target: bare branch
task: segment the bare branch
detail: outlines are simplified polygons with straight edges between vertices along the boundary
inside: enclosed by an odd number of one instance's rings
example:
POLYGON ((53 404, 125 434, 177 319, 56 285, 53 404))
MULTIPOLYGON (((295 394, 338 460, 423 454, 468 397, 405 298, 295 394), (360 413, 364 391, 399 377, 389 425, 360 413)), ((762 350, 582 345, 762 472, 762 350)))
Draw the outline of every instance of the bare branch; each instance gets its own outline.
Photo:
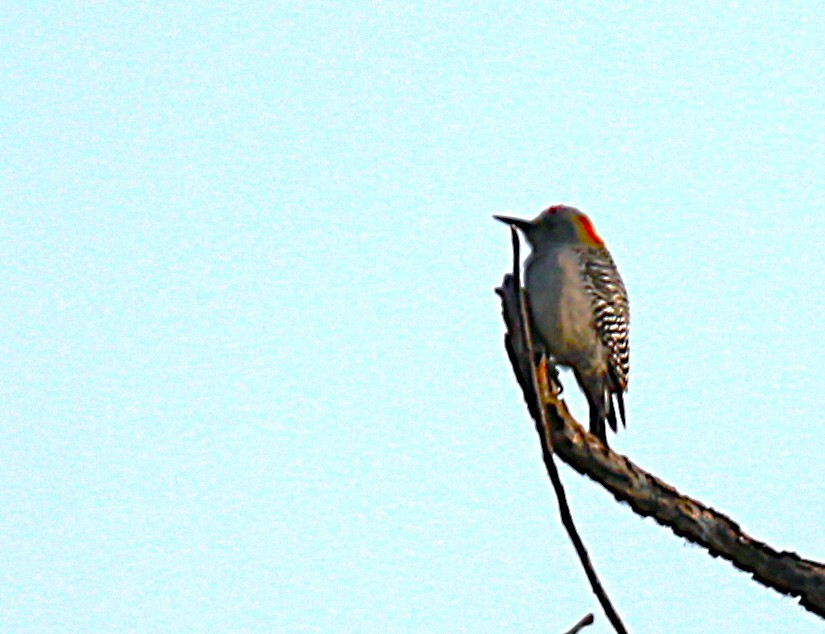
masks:
MULTIPOLYGON (((575 526, 558 470, 553 459, 552 431, 548 416, 547 408, 541 406, 542 400, 536 395, 549 394, 549 389, 542 390, 535 362, 530 318, 528 313, 525 295, 520 282, 520 244, 516 228, 511 226, 511 233, 513 252, 513 286, 517 293, 519 324, 521 335, 521 343, 527 360, 526 365, 529 370, 529 386, 532 390, 534 406, 537 413, 536 424, 541 443, 545 465, 556 495, 562 522, 573 544, 592 589, 614 629, 620 634, 628 633, 603 587, 596 573, 583 542, 575 526)), ((546 385, 547 378, 546 371, 542 378, 546 385)))
POLYGON ((577 634, 586 627, 594 623, 594 617, 592 613, 582 618, 576 625, 564 634, 577 634))
MULTIPOLYGON (((712 556, 725 558, 736 567, 751 574, 756 581, 783 594, 799 597, 801 606, 825 619, 825 564, 801 558, 797 553, 776 550, 744 533, 738 524, 723 514, 685 495, 602 444, 596 437, 586 432, 572 417, 562 399, 545 403, 549 418, 553 451, 572 468, 602 485, 618 500, 626 503, 639 515, 652 518, 678 535, 706 549, 712 556)), ((518 314, 519 296, 513 277, 507 274, 501 287, 496 290, 502 300, 502 312, 508 331, 505 337, 505 347, 531 414, 535 420, 541 421, 530 375, 524 371, 529 362, 520 343, 522 335, 518 314)))

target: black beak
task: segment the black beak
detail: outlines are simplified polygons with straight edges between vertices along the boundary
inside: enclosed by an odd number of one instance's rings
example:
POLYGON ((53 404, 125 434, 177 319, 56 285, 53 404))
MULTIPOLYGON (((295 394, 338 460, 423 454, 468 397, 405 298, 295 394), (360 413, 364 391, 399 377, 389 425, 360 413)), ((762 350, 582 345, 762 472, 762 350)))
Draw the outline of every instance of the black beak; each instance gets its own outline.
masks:
POLYGON ((502 216, 494 215, 493 217, 497 220, 509 225, 514 226, 524 232, 525 234, 529 232, 534 226, 532 221, 517 218, 502 216))

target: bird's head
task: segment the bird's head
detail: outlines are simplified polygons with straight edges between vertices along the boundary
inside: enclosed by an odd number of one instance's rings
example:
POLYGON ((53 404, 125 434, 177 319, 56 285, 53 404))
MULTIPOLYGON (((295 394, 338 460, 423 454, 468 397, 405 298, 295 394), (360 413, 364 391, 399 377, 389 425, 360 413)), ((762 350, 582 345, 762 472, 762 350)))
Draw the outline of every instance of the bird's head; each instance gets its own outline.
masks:
POLYGON ((543 210, 534 220, 528 220, 503 216, 493 216, 498 220, 521 230, 534 250, 541 247, 562 244, 583 244, 600 247, 605 245, 596 232, 590 220, 584 213, 573 207, 562 205, 555 205, 543 210))

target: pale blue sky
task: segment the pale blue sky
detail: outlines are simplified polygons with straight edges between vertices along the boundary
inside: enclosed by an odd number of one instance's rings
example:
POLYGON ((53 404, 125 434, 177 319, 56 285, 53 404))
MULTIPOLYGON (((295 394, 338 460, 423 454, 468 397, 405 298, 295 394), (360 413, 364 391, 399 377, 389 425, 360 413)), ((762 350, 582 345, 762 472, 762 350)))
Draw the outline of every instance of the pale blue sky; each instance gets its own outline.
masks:
MULTIPOLYGON (((509 237, 492 213, 532 216, 551 203, 572 203, 587 211, 614 254, 629 288, 633 318, 628 428, 612 440, 613 447, 684 491, 730 515, 755 537, 814 559, 825 560, 822 393, 825 207, 825 23, 821 3, 539 3, 326 3, 160 4, 19 2, 6 5, 0 31, 2 200, 0 204, 0 307, 6 333, 0 338, 0 629, 5 632, 395 632, 562 632, 590 610, 598 616, 592 634, 609 631, 560 525, 534 432, 504 354, 495 287, 510 264, 509 237)), ((824 622, 634 513, 564 467, 573 511, 598 571, 632 632, 825 632, 824 622)), ((583 403, 568 376, 570 407, 583 416, 583 403)))

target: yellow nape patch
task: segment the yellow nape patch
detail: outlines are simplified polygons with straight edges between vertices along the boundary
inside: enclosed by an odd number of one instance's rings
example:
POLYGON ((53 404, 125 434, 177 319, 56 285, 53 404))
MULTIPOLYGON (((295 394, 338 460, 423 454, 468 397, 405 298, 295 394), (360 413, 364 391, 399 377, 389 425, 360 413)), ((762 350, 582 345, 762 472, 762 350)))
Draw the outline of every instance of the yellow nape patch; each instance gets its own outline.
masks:
POLYGON ((576 218, 576 225, 581 241, 593 246, 597 246, 601 247, 605 244, 596 232, 594 226, 586 215, 581 215, 576 218))

